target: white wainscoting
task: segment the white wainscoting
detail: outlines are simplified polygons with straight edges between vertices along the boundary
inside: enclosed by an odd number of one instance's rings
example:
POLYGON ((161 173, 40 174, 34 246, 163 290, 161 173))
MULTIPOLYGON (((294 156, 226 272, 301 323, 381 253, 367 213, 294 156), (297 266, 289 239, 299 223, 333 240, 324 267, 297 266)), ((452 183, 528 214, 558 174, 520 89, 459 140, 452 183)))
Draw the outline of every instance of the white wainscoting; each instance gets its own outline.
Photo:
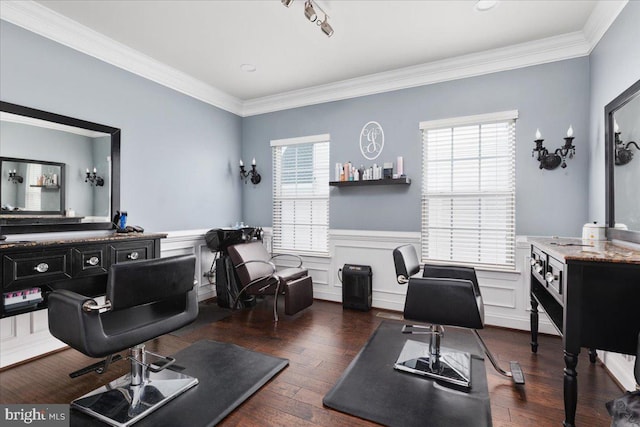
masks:
MULTIPOLYGON (((339 270, 346 264, 371 265, 373 274, 373 307, 402 312, 407 287, 397 284, 392 257, 393 249, 402 244, 413 244, 419 253, 420 247, 420 233, 352 230, 330 230, 330 257, 303 256, 304 263, 313 279, 314 298, 337 302, 342 302, 342 287, 339 277, 339 270)), ((485 305, 485 324, 529 331, 530 311, 529 293, 530 285, 529 262, 530 246, 525 237, 518 237, 516 248, 516 271, 477 270, 477 274, 485 305)), ((63 343, 52 337, 48 331, 46 310, 0 319, 0 368, 64 347, 63 343)), ((161 243, 161 257, 193 253, 197 258, 195 278, 198 283, 199 300, 215 297, 215 286, 204 276, 210 269, 214 256, 205 243, 204 234, 208 230, 171 231, 161 243)), ((629 390, 634 389, 633 368, 633 357, 599 351, 599 356, 620 383, 629 390)), ((558 334, 546 316, 541 311, 539 329, 541 333, 558 334)), ((264 245, 271 248, 271 228, 265 228, 264 245)), ((292 265, 293 261, 286 258, 277 258, 278 264, 283 266, 292 265)))

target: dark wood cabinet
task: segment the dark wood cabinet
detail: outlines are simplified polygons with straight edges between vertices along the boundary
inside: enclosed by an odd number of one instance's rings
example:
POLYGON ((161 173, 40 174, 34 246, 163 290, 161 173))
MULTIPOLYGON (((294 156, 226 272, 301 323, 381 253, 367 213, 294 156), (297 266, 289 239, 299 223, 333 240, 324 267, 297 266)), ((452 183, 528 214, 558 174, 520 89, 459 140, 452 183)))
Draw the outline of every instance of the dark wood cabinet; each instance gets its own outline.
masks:
POLYGON ((88 238, 13 242, 3 242, 0 246, 0 275, 2 282, 3 301, 0 305, 0 317, 6 317, 47 308, 47 294, 56 289, 69 289, 87 296, 93 297, 104 294, 109 266, 113 264, 160 257, 160 239, 167 236, 163 234, 120 234, 115 233, 88 238), (24 303, 18 303, 16 298, 24 299, 24 303))
POLYGON ((640 329, 640 251, 615 245, 610 242, 594 242, 577 239, 533 239, 531 253, 531 347, 533 352, 538 352, 538 305, 542 306, 553 324, 563 336, 565 368, 564 373, 564 384, 565 426, 574 426, 577 401, 577 362, 581 348, 588 348, 591 362, 595 362, 597 349, 626 354, 636 354, 640 329))

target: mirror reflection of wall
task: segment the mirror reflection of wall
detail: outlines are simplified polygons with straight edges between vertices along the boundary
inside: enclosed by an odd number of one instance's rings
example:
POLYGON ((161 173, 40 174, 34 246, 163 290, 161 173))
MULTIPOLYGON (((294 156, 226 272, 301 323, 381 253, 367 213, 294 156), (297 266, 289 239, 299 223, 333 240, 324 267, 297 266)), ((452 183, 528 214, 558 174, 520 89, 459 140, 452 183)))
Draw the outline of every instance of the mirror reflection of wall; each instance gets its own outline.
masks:
MULTIPOLYGON (((84 217, 83 221, 110 220, 110 203, 111 173, 110 157, 111 143, 109 135, 102 133, 67 127, 55 129, 42 126, 50 126, 39 120, 25 123, 25 117, 3 113, 0 125, 0 136, 2 143, 0 150, 0 156, 64 163, 66 167, 65 192, 66 200, 64 205, 78 216, 84 217), (104 186, 94 186, 85 181, 87 168, 92 171, 94 167, 105 182, 104 186)), ((48 211, 52 207, 56 196, 53 191, 40 190, 40 199, 32 195, 28 207, 23 195, 13 194, 18 191, 7 189, 3 181, 2 192, 2 204, 8 203, 32 211, 48 211)), ((24 171, 26 180, 28 174, 37 174, 35 164, 30 171, 24 171)))
MULTIPOLYGON (((616 224, 620 227, 640 231, 640 153, 633 144, 629 146, 634 158, 627 164, 614 166, 615 216, 616 224)), ((620 132, 619 137, 625 145, 630 141, 634 141, 640 146, 640 94, 614 113, 614 118, 620 132)))

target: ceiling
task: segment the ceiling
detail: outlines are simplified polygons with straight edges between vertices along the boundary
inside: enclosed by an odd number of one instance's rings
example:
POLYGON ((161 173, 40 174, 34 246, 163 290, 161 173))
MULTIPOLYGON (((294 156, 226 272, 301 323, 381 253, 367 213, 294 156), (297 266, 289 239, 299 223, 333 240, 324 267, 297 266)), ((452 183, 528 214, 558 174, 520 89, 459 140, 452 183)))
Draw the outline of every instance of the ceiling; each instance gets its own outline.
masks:
MULTIPOLYGON (((36 2, 3 1, 2 18, 23 26, 10 9, 25 8, 42 20, 76 30, 81 36, 69 37, 65 44, 104 59, 107 44, 136 61, 106 60, 124 68, 135 67, 134 62, 175 75, 168 85, 207 101, 212 97, 221 100, 212 104, 243 115, 365 94, 567 58, 587 55, 627 1, 502 0, 495 8, 485 12, 474 10, 475 1, 320 0, 316 2, 326 11, 335 33, 329 38, 303 16, 304 0, 295 0, 288 9, 278 0, 191 1, 147 0, 130 1, 78 0, 43 0, 36 2), (241 64, 255 64, 256 72, 242 72, 241 64), (90 52, 89 40, 100 44, 101 52, 90 52), (492 68, 482 69, 484 62, 501 63, 492 68), (359 92, 353 90, 364 82, 369 86, 359 92), (464 71, 471 66, 477 70, 464 71)), ((45 36, 50 29, 37 31, 45 36)))

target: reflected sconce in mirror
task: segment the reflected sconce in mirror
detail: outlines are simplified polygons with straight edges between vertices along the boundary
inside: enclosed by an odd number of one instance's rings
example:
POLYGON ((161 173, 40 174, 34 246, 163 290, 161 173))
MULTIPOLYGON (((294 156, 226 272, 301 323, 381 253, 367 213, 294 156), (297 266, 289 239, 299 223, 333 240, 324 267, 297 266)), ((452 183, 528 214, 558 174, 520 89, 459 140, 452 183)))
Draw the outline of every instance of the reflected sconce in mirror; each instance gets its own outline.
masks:
POLYGON ((625 165, 630 162, 633 158, 633 153, 630 147, 631 145, 635 146, 638 151, 640 148, 636 142, 630 141, 625 144, 620 138, 621 133, 619 129, 618 123, 614 119, 614 123, 615 147, 615 157, 614 161, 616 166, 620 166, 625 165))
POLYGON ((85 182, 89 182, 91 186, 104 186, 104 180, 101 176, 97 176, 97 171, 95 167, 94 167, 92 172, 91 173, 87 167, 86 172, 85 182))
POLYGON ((15 184, 22 183, 23 183, 24 180, 22 176, 18 175, 17 176, 17 171, 15 168, 13 171, 9 170, 8 175, 9 173, 8 181, 9 181, 15 184))
POLYGON ((251 181, 254 185, 261 182, 261 177, 256 168, 256 161, 254 157, 252 160, 252 167, 250 171, 246 171, 242 159, 239 163, 240 171, 240 176, 246 183, 249 176, 251 181))
POLYGON ((537 152, 537 159, 540 163, 539 168, 542 169, 551 170, 555 169, 559 166, 566 169, 566 157, 572 158, 575 154, 575 147, 572 143, 574 139, 572 126, 570 126, 567 132, 567 136, 564 138, 565 142, 563 146, 557 149, 551 154, 542 144, 545 139, 542 139, 540 131, 537 128, 534 142, 536 144, 532 152, 532 157, 534 157, 534 153, 537 152))

